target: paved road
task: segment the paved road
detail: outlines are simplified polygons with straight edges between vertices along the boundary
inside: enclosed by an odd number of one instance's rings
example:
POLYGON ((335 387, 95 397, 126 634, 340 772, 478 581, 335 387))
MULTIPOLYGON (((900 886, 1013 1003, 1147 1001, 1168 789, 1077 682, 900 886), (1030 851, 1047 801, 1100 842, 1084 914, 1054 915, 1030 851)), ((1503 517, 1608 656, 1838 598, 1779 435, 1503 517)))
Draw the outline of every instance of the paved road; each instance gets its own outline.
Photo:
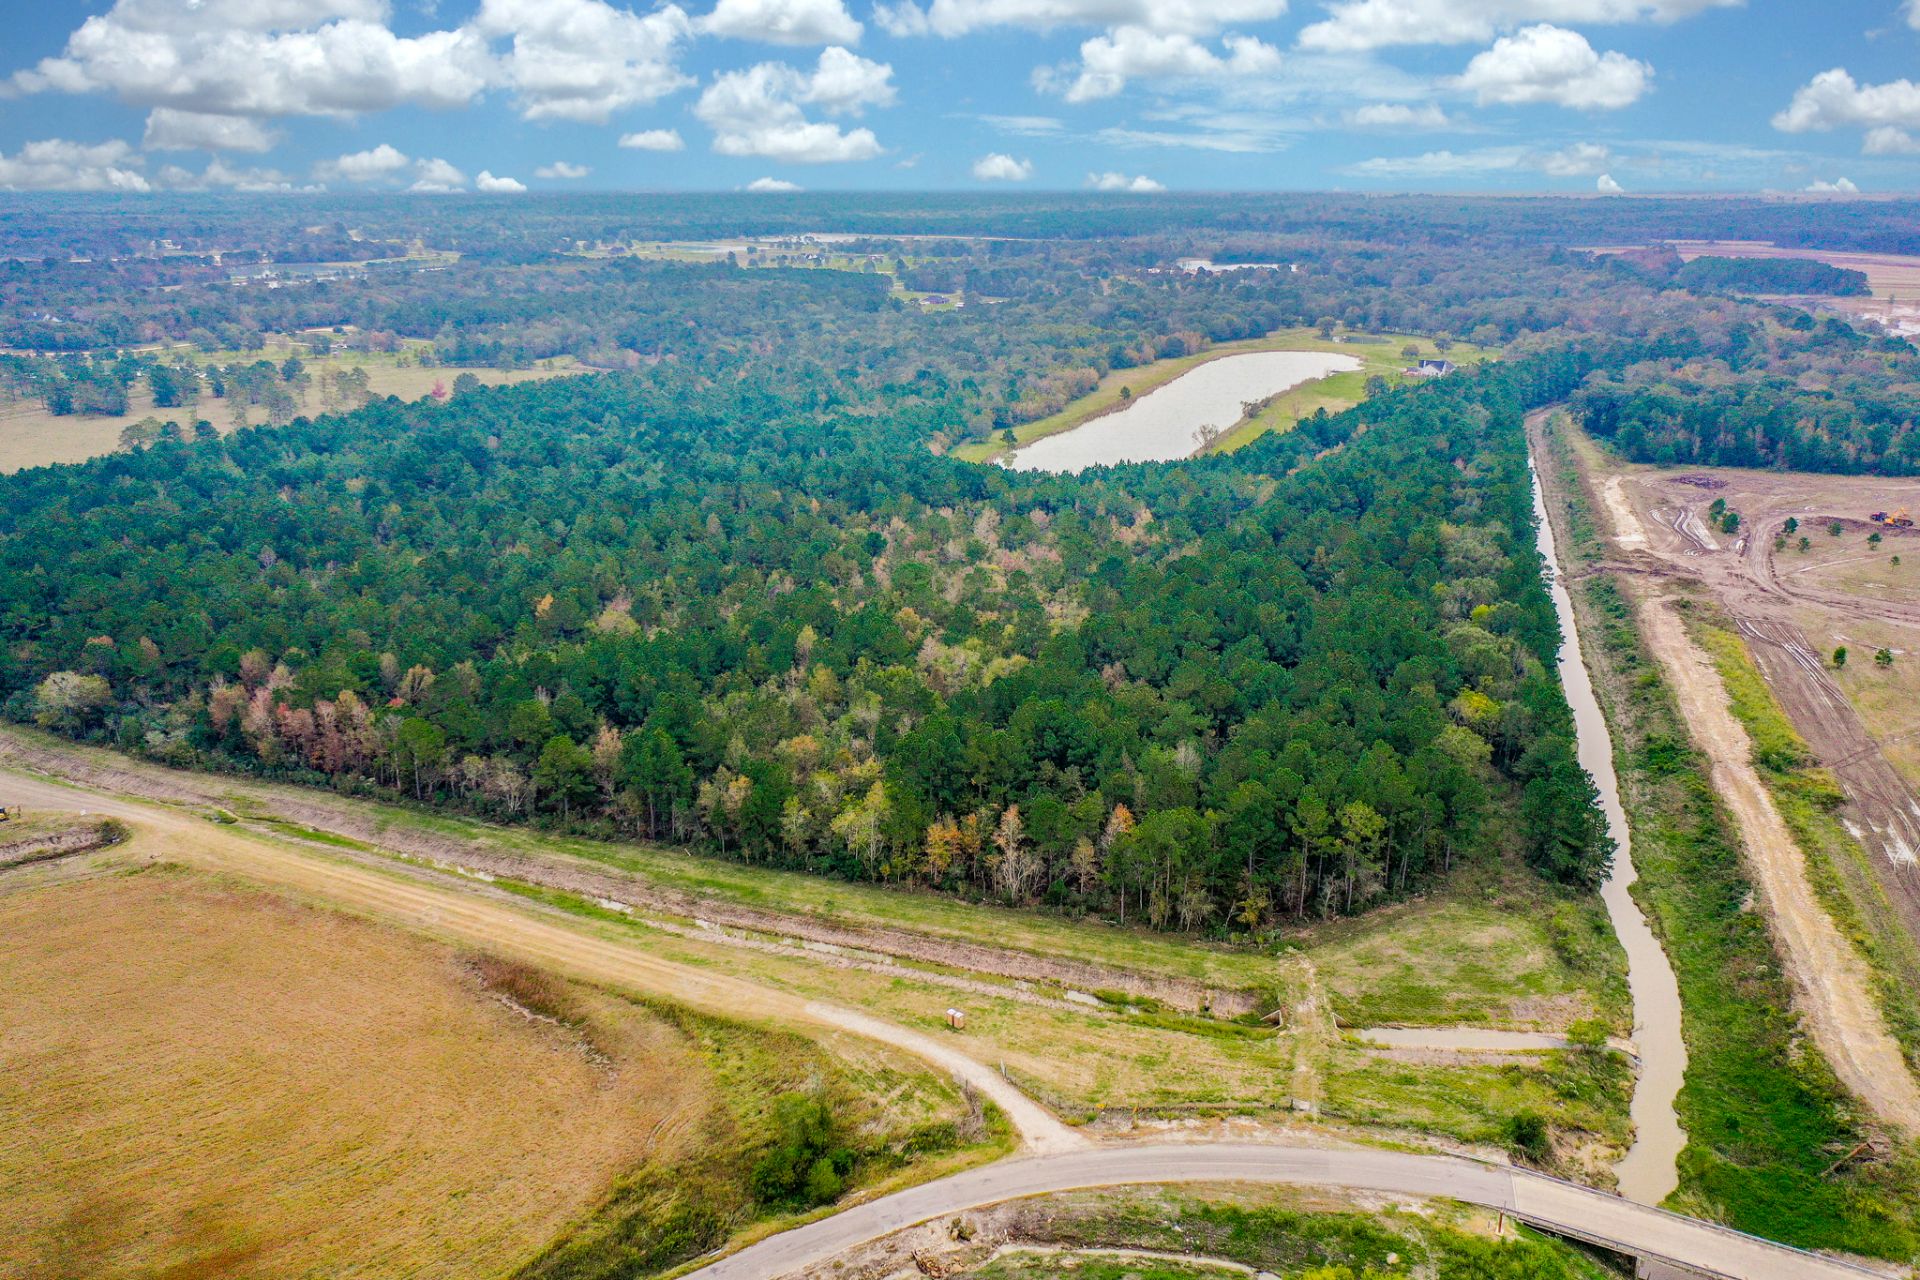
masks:
POLYGON ((685 1280, 773 1280, 825 1262, 851 1249, 921 1222, 1026 1196, 1116 1185, 1215 1182, 1299 1184, 1456 1199, 1504 1211, 1530 1223, 1629 1253, 1649 1254, 1732 1280, 1852 1280, 1886 1274, 1787 1248, 1529 1172, 1448 1157, 1368 1150, 1304 1150, 1272 1145, 1195 1144, 1116 1147, 1010 1160, 909 1189, 774 1236, 690 1274, 685 1280))

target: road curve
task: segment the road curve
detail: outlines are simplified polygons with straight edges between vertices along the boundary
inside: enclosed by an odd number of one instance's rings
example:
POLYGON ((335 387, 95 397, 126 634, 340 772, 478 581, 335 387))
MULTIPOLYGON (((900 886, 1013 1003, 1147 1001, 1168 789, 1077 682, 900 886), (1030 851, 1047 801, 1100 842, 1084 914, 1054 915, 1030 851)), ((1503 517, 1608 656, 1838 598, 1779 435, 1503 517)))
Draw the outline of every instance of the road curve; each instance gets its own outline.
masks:
POLYGON ((1009 1160, 901 1191, 771 1237, 689 1274, 682 1280, 774 1280, 826 1262, 844 1252, 921 1222, 1028 1196, 1121 1185, 1215 1182, 1295 1184, 1453 1199, 1496 1209, 1539 1227, 1641 1257, 1653 1257, 1730 1280, 1855 1280, 1884 1273, 1783 1246, 1527 1171, 1450 1157, 1372 1150, 1307 1150, 1274 1145, 1187 1144, 1113 1147, 1009 1160))
POLYGON ((310 848, 269 840, 242 829, 216 824, 181 809, 9 769, 0 769, 0 800, 38 810, 83 811, 122 818, 177 838, 170 854, 183 862, 302 892, 460 942, 502 950, 573 975, 668 998, 720 1016, 756 1018, 850 1033, 895 1047, 972 1086, 1006 1113, 1025 1150, 1039 1155, 1086 1148, 1088 1140, 1014 1086, 999 1071, 934 1036, 848 1008, 654 956, 640 941, 596 935, 563 919, 490 898, 472 887, 396 864, 372 866, 310 848))

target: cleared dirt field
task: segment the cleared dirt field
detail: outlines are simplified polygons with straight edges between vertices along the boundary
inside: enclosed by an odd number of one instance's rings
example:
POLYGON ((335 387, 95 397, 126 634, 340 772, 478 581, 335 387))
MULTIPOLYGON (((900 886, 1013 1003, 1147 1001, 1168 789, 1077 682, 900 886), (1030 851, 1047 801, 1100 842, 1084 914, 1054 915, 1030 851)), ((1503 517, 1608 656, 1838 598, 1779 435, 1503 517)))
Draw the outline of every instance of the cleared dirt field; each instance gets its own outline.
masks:
POLYGON ((1699 745, 1712 760, 1715 788, 1737 815, 1756 881, 1768 899, 1776 935, 1816 1038, 1844 1081, 1884 1119, 1911 1129, 1920 1110, 1920 1091, 1876 1004, 1866 963, 1817 898, 1806 856, 1756 770, 1754 742, 1729 709, 1728 689, 1682 621, 1686 590, 1704 588, 1726 615, 1780 705, 1819 763, 1830 769, 1843 797, 1839 819, 1867 853, 1873 878, 1910 938, 1920 937, 1920 803, 1882 750, 1881 741, 1920 727, 1916 706, 1879 687, 1869 644, 1908 635, 1920 644, 1920 608, 1883 589, 1846 590, 1848 567, 1874 560, 1873 573, 1899 574, 1920 544, 1913 530, 1884 530, 1865 519, 1870 512, 1920 505, 1920 485, 1905 481, 1707 468, 1668 469, 1620 463, 1562 421, 1609 521, 1621 571, 1635 582, 1641 633, 1661 662, 1699 745), (1844 672, 1836 673, 1829 657, 1836 643, 1860 644, 1844 672), (1730 531, 1713 509, 1717 501, 1741 517, 1730 531), (1853 682, 1855 697, 1835 679, 1838 673, 1853 682))
POLYGON ((574 988, 592 1018, 587 1033, 540 1017, 490 986, 462 953, 373 924, 188 872, 154 870, 0 895, 0 966, 9 992, 0 1013, 0 1186, 6 1186, 7 1229, 0 1233, 0 1274, 49 1276, 482 1276, 502 1273, 541 1245, 645 1155, 669 1153, 712 1102, 709 1077, 673 1030, 637 1006, 574 988))

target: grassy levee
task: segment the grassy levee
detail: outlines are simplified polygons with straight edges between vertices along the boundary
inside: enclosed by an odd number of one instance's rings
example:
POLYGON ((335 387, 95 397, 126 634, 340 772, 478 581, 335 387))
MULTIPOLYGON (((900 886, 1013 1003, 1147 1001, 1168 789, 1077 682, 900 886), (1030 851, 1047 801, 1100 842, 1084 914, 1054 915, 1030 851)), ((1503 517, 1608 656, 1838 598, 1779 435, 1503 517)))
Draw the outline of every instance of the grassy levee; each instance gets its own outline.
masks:
MULTIPOLYGON (((1231 355, 1270 351, 1322 352, 1349 355, 1361 361, 1361 369, 1312 380, 1266 400, 1259 411, 1222 434, 1212 447, 1212 451, 1235 451, 1269 431, 1284 431, 1322 407, 1332 414, 1353 407, 1366 398, 1365 383, 1372 376, 1394 377, 1408 363, 1402 348, 1416 346, 1422 359, 1441 354, 1431 339, 1399 335, 1343 334, 1362 341, 1337 341, 1321 338, 1316 330, 1304 327, 1278 330, 1261 337, 1224 342, 1193 354, 1163 359, 1147 365, 1110 371, 1095 389, 1058 412, 1012 428, 1018 447, 1067 431, 1121 408, 1202 364, 1231 355)), ((1010 452, 997 433, 994 439, 956 446, 950 456, 966 461, 989 462, 1010 452)), ((1470 344, 1454 343, 1445 355, 1457 364, 1470 365, 1486 360, 1491 353, 1470 344)))
POLYGON ((1889 1027, 1912 1065, 1920 1065, 1920 949, 1898 917, 1861 844, 1843 827, 1835 812, 1845 799, 1830 771, 1821 768, 1770 689, 1737 632, 1703 616, 1691 628, 1697 642, 1710 653, 1730 697, 1732 710, 1754 741, 1754 765, 1806 858, 1807 871, 1822 904, 1870 967, 1876 998, 1889 1027))
POLYGON ((1327 1193, 1248 1188, 1186 1189, 1146 1188, 1122 1191, 1073 1193, 1020 1209, 1005 1225, 1011 1238, 1061 1251, 1056 1253, 1005 1253, 965 1273, 981 1280, 1036 1280, 1040 1277, 1073 1276, 1085 1280, 1187 1280, 1193 1277, 1234 1275, 1219 1263, 1237 1264, 1285 1278, 1311 1276, 1318 1280, 1348 1280, 1407 1275, 1463 1280, 1609 1280, 1614 1275, 1578 1249, 1524 1230, 1500 1240, 1489 1238, 1495 1218, 1472 1209, 1438 1202, 1418 1209, 1373 1206, 1327 1193), (1192 1263, 1135 1256, 1100 1256, 1099 1250, 1130 1250, 1189 1255, 1192 1263))
POLYGON ((1711 787, 1707 760, 1693 747, 1672 695, 1638 633, 1632 604, 1617 574, 1593 570, 1604 552, 1577 466, 1560 433, 1548 429, 1552 468, 1549 509, 1563 516, 1560 543, 1598 692, 1615 740, 1616 762, 1641 877, 1634 891, 1669 954, 1681 987, 1689 1068, 1677 1105, 1689 1139, 1680 1159, 1681 1184, 1669 1202, 1678 1209, 1795 1245, 1905 1260, 1920 1252, 1920 1159, 1892 1143, 1881 1158, 1847 1159, 1874 1134, 1815 1046, 1803 1035, 1791 1006, 1791 987, 1754 899, 1734 821, 1711 787))

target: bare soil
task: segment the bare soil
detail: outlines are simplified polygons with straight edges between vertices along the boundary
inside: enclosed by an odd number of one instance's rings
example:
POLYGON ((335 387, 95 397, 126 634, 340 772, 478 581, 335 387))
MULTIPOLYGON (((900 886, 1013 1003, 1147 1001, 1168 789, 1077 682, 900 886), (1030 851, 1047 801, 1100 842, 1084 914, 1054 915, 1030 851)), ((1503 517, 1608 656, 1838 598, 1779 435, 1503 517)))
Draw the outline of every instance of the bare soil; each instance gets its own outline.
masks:
MULTIPOLYGON (((1911 637, 1901 648, 1920 654, 1920 529, 1875 526, 1867 518, 1872 511, 1920 510, 1920 481, 1715 468, 1679 471, 1612 462, 1588 443, 1582 462, 1602 494, 1623 567, 1644 583, 1675 576, 1704 584, 1728 612, 1792 722, 1847 797, 1840 817, 1872 855, 1873 867, 1911 935, 1920 939, 1920 807, 1912 777, 1902 777, 1882 745, 1920 732, 1920 702, 1888 707, 1875 725, 1868 725, 1829 670, 1826 641, 1851 623, 1890 627, 1911 637), (1914 573, 1915 593, 1847 582, 1845 567, 1870 560, 1884 579, 1914 573), (1717 498, 1741 514, 1740 530, 1732 537, 1709 529, 1709 506, 1717 498), (1773 546, 1789 517, 1799 524, 1782 551, 1773 546), (1684 482, 1699 475, 1723 482, 1722 489, 1706 489, 1684 482), (1870 531, 1882 534, 1877 549, 1865 544, 1870 531), (1808 636, 1809 620, 1822 637, 1819 645, 1808 636), (1811 544, 1808 553, 1797 550, 1802 536, 1811 544), (1836 521, 1843 531, 1837 538, 1827 531, 1836 521)), ((1870 668, 1873 653, 1861 650, 1853 659, 1870 668)))
POLYGON ((650 1154, 670 1158, 713 1102, 713 1081, 675 1030, 638 1007, 581 990, 601 1052, 586 1053, 576 1030, 528 1019, 488 993, 453 949, 342 915, 189 873, 152 870, 0 896, 0 964, 9 992, 0 1009, 0 1181, 6 1190, 7 1228, 0 1232, 0 1274, 26 1276, 463 1277, 507 1272, 603 1195, 616 1177, 650 1154))
POLYGON ((841 1032, 898 1049, 967 1084, 1002 1108, 1028 1149, 1041 1153, 1078 1149, 1087 1141, 1011 1084, 1000 1072, 968 1056, 952 1043, 853 1010, 722 973, 703 970, 655 956, 634 938, 609 936, 572 921, 527 912, 524 905, 477 883, 457 886, 411 874, 399 864, 370 865, 332 859, 176 809, 124 798, 95 783, 78 790, 13 772, 4 781, 12 798, 42 810, 85 810, 126 819, 140 828, 146 856, 162 855, 195 868, 230 874, 336 905, 446 941, 475 946, 573 978, 657 997, 727 1019, 773 1022, 810 1029, 831 1042, 841 1032))
MULTIPOLYGON (((1718 673, 1685 631, 1668 582, 1687 578, 1710 588, 1730 612, 1795 725, 1840 779, 1853 814, 1880 838, 1875 866, 1920 921, 1920 887, 1893 852, 1908 829, 1895 824, 1913 802, 1791 620, 1800 587, 1776 565, 1771 539, 1786 514, 1797 512, 1808 538, 1821 538, 1840 502, 1886 490, 1884 483, 1727 470, 1705 473, 1727 485, 1716 490, 1653 468, 1608 469, 1589 444, 1582 462, 1612 525, 1615 544, 1638 575, 1622 575, 1643 635, 1674 691, 1697 745, 1708 757, 1716 791, 1736 816, 1754 879, 1811 1033, 1845 1085, 1884 1122, 1920 1135, 1920 1090, 1874 999, 1866 965, 1814 893, 1802 853, 1752 763, 1753 742, 1733 714, 1718 673), (1730 538, 1709 529, 1707 508, 1717 496, 1742 513, 1742 531, 1730 538)), ((1870 601, 1848 599, 1848 607, 1871 612, 1870 601)))

